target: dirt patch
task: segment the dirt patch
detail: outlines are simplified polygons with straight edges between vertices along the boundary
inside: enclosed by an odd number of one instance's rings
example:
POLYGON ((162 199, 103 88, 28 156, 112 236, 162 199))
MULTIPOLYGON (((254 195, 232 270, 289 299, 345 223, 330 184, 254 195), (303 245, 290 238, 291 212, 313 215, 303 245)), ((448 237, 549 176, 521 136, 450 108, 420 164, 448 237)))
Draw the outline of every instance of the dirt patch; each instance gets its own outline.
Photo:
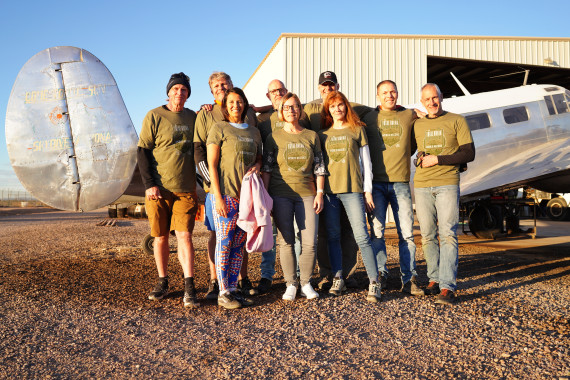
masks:
MULTIPOLYGON (((81 214, 62 212, 4 216, 0 218, 0 242, 2 246, 0 288, 0 366, 2 377, 55 378, 95 377, 134 378, 181 378, 198 377, 243 379, 252 377, 305 378, 562 378, 570 376, 570 321, 568 315, 570 300, 570 252, 531 254, 479 246, 466 237, 461 239, 458 284, 460 301, 452 307, 435 305, 433 297, 408 297, 400 293, 397 245, 393 228, 388 231, 390 285, 379 305, 365 302, 367 280, 363 265, 359 266, 356 277, 360 286, 337 298, 324 294, 316 301, 301 299, 289 304, 280 299, 285 289, 279 264, 271 293, 254 298, 256 306, 229 312, 204 299, 209 275, 205 251, 207 233, 201 224, 195 231, 197 285, 202 306, 191 311, 182 307, 182 276, 173 244, 170 263, 172 291, 162 302, 148 301, 147 295, 154 285, 156 274, 153 258, 143 253, 140 247, 143 238, 148 232, 147 220, 121 219, 116 227, 99 227, 95 225, 107 215, 102 211, 81 214)), ((416 240, 419 279, 425 285, 428 279, 419 236, 416 240)), ((259 278, 260 254, 252 254, 250 260, 250 277, 255 283, 259 278)))

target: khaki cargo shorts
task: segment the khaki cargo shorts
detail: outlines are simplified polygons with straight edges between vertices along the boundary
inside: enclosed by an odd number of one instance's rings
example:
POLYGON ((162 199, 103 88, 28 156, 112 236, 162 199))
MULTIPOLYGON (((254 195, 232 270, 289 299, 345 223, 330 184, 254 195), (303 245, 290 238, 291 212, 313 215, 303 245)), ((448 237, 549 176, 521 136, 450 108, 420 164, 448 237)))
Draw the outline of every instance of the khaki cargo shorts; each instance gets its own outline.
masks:
POLYGON ((193 232, 196 214, 198 209, 198 200, 196 192, 192 193, 174 193, 160 188, 162 198, 155 200, 145 199, 146 212, 151 226, 151 236, 155 237, 167 235, 170 231, 193 232))

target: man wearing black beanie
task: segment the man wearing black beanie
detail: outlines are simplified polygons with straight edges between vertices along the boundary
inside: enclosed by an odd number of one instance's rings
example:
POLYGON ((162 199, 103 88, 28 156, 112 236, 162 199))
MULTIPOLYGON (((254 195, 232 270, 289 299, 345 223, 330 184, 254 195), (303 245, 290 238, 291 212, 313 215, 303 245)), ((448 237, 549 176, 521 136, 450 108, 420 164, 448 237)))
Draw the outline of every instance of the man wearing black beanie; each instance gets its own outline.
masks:
POLYGON ((145 205, 151 228, 151 234, 154 238, 154 255, 159 277, 157 285, 147 298, 160 301, 169 291, 168 267, 169 253, 169 235, 172 231, 176 236, 178 244, 178 257, 184 273, 184 295, 183 302, 185 307, 199 307, 194 284, 194 250, 192 242, 192 234, 198 205, 196 191, 196 174, 193 153, 193 138, 196 113, 184 107, 191 90, 188 76, 181 72, 171 76, 166 88, 169 103, 149 111, 144 119, 138 144, 138 163, 145 189, 145 205))

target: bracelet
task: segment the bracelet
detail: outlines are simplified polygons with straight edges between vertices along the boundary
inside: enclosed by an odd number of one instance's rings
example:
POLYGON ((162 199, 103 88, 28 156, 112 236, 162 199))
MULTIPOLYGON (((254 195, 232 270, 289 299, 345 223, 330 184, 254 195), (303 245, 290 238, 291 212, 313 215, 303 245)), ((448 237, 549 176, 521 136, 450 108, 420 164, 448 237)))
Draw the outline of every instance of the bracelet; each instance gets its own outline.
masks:
POLYGON ((317 193, 324 193, 324 190, 322 189, 317 189, 317 193))

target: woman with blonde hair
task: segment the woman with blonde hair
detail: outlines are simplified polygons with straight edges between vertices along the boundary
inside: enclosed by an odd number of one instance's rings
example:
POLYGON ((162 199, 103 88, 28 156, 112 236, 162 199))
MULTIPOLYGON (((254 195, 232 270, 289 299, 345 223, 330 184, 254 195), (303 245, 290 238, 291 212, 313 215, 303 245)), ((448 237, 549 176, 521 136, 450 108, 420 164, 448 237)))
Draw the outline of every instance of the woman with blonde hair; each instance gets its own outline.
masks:
POLYGON ((316 132, 302 127, 299 122, 303 112, 299 98, 294 93, 287 93, 282 99, 278 111, 280 120, 284 122, 282 129, 276 129, 268 137, 264 146, 262 177, 265 185, 273 199, 273 218, 279 233, 280 260, 287 287, 283 296, 284 300, 293 301, 297 293, 297 259, 294 251, 295 237, 295 222, 301 235, 301 252, 299 260, 301 295, 309 299, 318 298, 318 293, 311 287, 310 280, 315 264, 319 212, 323 209, 323 195, 325 170, 319 138, 316 132))
POLYGON ((334 275, 333 284, 329 293, 337 296, 342 294, 346 289, 342 275, 342 256, 340 240, 340 214, 341 204, 345 208, 356 242, 359 246, 370 283, 367 298, 368 302, 378 302, 381 296, 378 275, 377 259, 374 255, 366 223, 365 212, 374 208, 372 197, 372 168, 366 133, 362 123, 350 105, 347 99, 341 92, 333 91, 325 99, 321 113, 321 129, 319 133, 325 157, 326 168, 329 173, 325 181, 325 205, 324 210, 327 232, 327 241, 332 271, 334 275))

